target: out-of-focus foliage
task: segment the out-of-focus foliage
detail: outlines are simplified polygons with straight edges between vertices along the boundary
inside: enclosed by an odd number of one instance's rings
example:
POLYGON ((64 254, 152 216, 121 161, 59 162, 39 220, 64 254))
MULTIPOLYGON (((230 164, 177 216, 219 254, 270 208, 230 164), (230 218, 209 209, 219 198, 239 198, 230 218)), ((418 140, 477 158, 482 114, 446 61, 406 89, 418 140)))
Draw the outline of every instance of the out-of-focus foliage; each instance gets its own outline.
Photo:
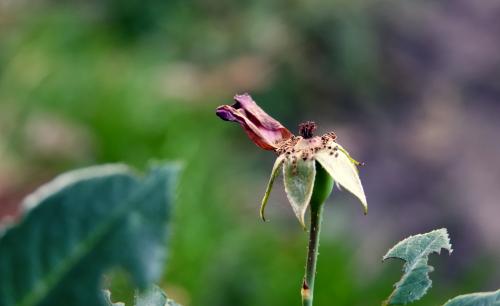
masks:
POLYGON ((487 292, 467 294, 456 297, 447 302, 444 306, 496 306, 500 305, 500 290, 493 292, 487 292))
POLYGON ((400 281, 395 284, 395 288, 384 305, 406 304, 420 299, 426 294, 432 283, 428 275, 434 268, 428 265, 428 258, 431 253, 440 253, 443 248, 451 252, 452 250, 448 234, 446 229, 439 229, 428 233, 411 236, 401 241, 392 248, 388 252, 383 258, 385 260, 389 258, 395 258, 405 260, 404 273, 400 281))
MULTIPOLYGON (((181 306, 174 301, 168 298, 164 292, 157 286, 154 286, 140 293, 138 292, 135 293, 134 302, 134 306, 181 306)), ((107 306, 125 306, 125 304, 120 302, 114 304, 111 300, 111 296, 110 292, 106 290, 104 293, 107 304, 107 306)))
POLYGON ((125 306, 124 303, 120 302, 113 303, 112 300, 111 296, 111 292, 108 290, 103 290, 104 299, 105 299, 106 306, 125 306))
POLYGON ((159 288, 157 286, 153 286, 153 287, 149 289, 142 293, 136 293, 135 304, 137 306, 181 306, 172 300, 168 298, 164 292, 159 288))
MULTIPOLYGON (((334 193, 326 205, 315 294, 317 305, 330 305, 333 295, 339 305, 371 306, 384 299, 399 271, 396 265, 381 265, 379 258, 396 239, 431 228, 447 227, 456 242, 454 255, 442 263, 440 256, 430 260, 444 272, 434 275, 434 288, 424 299, 412 305, 435 305, 464 292, 498 289, 499 241, 498 205, 500 172, 498 135, 500 47, 498 1, 455 0, 431 1, 354 0, 272 1, 264 0, 242 1, 138 1, 0 1, 0 215, 16 218, 20 199, 43 181, 64 170, 92 164, 119 161, 142 167, 151 158, 182 160, 185 164, 172 226, 171 257, 161 288, 184 306, 209 305, 294 305, 298 302, 307 238, 297 225, 282 189, 276 187, 269 200, 268 223, 262 223, 258 217, 258 206, 274 157, 255 148, 238 129, 219 121, 213 113, 217 105, 230 103, 233 94, 248 91, 263 108, 291 129, 302 121, 316 120, 322 133, 333 129, 350 153, 368 164, 359 171, 372 209, 367 217, 361 216, 357 207, 340 203, 354 200, 345 193, 334 193)), ((130 284, 116 281, 111 288, 115 299, 133 304, 130 284)))
POLYGON ((145 288, 161 277, 165 256, 167 237, 167 222, 169 218, 176 171, 173 167, 163 166, 155 168, 144 178, 139 178, 124 166, 111 165, 88 168, 63 174, 26 198, 24 205, 27 210, 20 223, 8 228, 0 238, 0 304, 5 306, 18 305, 28 306, 43 305, 106 305, 100 287, 103 274, 118 265, 128 271, 137 286, 145 288))

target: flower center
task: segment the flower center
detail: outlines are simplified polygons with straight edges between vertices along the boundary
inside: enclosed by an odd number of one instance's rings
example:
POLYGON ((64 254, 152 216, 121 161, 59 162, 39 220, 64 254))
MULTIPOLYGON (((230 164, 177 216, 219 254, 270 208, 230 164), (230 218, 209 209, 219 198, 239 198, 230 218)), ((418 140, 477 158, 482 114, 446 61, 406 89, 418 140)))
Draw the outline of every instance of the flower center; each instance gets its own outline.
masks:
POLYGON ((307 122, 299 124, 299 134, 305 139, 309 139, 313 137, 313 133, 317 128, 317 126, 315 122, 311 121, 307 121, 307 122))

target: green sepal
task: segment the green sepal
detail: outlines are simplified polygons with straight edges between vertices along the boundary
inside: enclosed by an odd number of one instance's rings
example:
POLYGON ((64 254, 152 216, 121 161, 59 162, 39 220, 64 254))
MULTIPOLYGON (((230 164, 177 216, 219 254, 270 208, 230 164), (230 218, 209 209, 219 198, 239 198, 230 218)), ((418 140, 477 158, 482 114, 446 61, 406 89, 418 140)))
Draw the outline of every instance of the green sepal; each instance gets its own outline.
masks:
POLYGON ((334 149, 333 151, 327 150, 320 151, 315 154, 315 158, 320 165, 328 172, 336 183, 344 188, 354 195, 361 202, 365 214, 367 213, 368 209, 366 197, 360 180, 356 164, 344 148, 343 148, 338 144, 332 141, 331 145, 334 149))
POLYGON ((322 205, 330 195, 333 191, 334 181, 330 174, 316 161, 316 174, 314 186, 310 204, 311 206, 316 205, 322 205))
POLYGON ((279 155, 274 164, 270 178, 263 198, 261 203, 260 212, 260 216, 263 221, 266 221, 265 214, 265 208, 267 204, 274 182, 276 178, 279 173, 279 170, 285 158, 285 155, 279 155))
POLYGON ((305 160, 301 159, 286 158, 284 162, 283 171, 285 190, 290 203, 295 214, 303 228, 306 228, 304 219, 308 207, 312 197, 315 182, 316 172, 315 161, 308 159, 305 160))

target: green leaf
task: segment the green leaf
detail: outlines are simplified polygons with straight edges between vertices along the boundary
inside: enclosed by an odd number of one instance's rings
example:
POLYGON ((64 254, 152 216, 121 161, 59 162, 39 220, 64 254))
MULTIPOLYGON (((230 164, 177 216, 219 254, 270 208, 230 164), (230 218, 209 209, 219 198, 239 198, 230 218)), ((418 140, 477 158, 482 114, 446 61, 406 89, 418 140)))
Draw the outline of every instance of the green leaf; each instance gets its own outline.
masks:
POLYGON ((403 269, 404 273, 400 281, 395 284, 395 289, 383 305, 405 304, 419 299, 426 294, 427 290, 431 287, 432 282, 428 274, 433 271, 432 267, 428 265, 428 256, 432 253, 440 253, 441 249, 446 249, 450 254, 452 251, 447 230, 443 229, 435 230, 425 234, 421 234, 409 237, 400 242, 391 249, 383 258, 383 260, 390 258, 397 258, 406 261, 403 269))
POLYGON ((448 301, 444 306, 500 306, 500 290, 492 292, 486 292, 467 294, 458 296, 448 301))
POLYGON ((167 298, 166 306, 182 306, 171 299, 169 299, 167 298))
POLYGON ((301 159, 287 158, 284 163, 283 171, 285 190, 293 210, 302 226, 305 228, 305 215, 312 196, 316 172, 315 165, 315 161, 307 159, 305 160, 301 159))
MULTIPOLYGON (((137 306, 181 306, 181 305, 168 298, 166 294, 157 286, 153 286, 141 293, 136 292, 134 305, 137 306)), ((109 291, 105 290, 104 293, 107 304, 107 306, 126 306, 122 303, 112 303, 111 300, 109 291)))
POLYGON ((359 199, 363 207, 365 213, 366 215, 368 209, 366 197, 359 176, 355 161, 352 159, 344 148, 335 142, 332 142, 327 145, 333 149, 321 150, 315 154, 315 158, 331 176, 335 182, 347 190, 359 199))
POLYGON ((111 300, 111 292, 108 290, 103 290, 104 299, 105 299, 106 306, 125 306, 125 304, 121 302, 119 302, 113 303, 111 300))
POLYGON ((139 294, 136 294, 135 299, 135 306, 181 306, 172 300, 167 298, 167 296, 158 286, 154 286, 149 289, 139 294))
POLYGON ((127 270, 138 287, 143 289, 160 277, 165 259, 167 236, 167 224, 177 167, 161 166, 155 168, 144 178, 137 177, 128 167, 121 165, 109 165, 84 169, 61 175, 26 198, 24 205, 27 210, 21 222, 8 230, 0 239, 0 305, 4 306, 107 305, 100 287, 102 274, 114 266, 120 266, 127 270))
POLYGON ((263 220, 266 221, 265 214, 265 208, 273 186, 274 182, 276 178, 279 173, 279 170, 285 158, 285 155, 279 155, 274 164, 272 171, 264 196, 262 200, 260 211, 260 215, 263 220))

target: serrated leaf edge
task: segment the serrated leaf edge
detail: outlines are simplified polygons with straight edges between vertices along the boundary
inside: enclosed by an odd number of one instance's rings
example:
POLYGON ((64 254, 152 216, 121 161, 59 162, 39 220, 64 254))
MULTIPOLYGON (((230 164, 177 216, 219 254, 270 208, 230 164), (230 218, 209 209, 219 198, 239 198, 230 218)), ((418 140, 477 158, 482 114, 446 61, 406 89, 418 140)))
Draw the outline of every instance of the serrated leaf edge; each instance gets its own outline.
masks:
MULTIPOLYGON (((425 236, 431 234, 435 232, 443 231, 444 230, 446 238, 447 238, 448 244, 451 247, 448 249, 446 249, 450 255, 453 251, 452 246, 450 242, 449 234, 446 228, 440 228, 442 229, 437 229, 427 233, 414 235, 408 237, 400 241, 395 245, 384 255, 383 259, 384 263, 387 259, 398 259, 402 260, 406 262, 405 260, 396 256, 388 256, 389 252, 390 253, 402 243, 407 240, 417 237, 425 236)), ((441 250, 438 251, 437 254, 441 254, 441 250)))
MULTIPOLYGON (((403 271, 410 271, 414 269, 414 265, 419 261, 415 261, 409 268, 405 268, 405 265, 409 262, 404 259, 400 257, 396 256, 389 256, 389 254, 401 244, 408 240, 418 237, 426 236, 438 232, 443 232, 447 242, 447 247, 442 247, 437 251, 427 253, 427 256, 429 256, 433 253, 441 254, 441 249, 447 249, 449 256, 453 251, 452 246, 450 241, 449 234, 446 228, 441 228, 427 233, 414 235, 408 237, 402 240, 392 247, 384 256, 382 260, 383 262, 389 259, 398 259, 404 261, 403 271)), ((390 303, 391 299, 396 292, 396 289, 400 283, 404 280, 407 273, 404 273, 400 280, 393 285, 394 290, 392 291, 390 295, 381 305, 391 305, 390 303)), ((430 282, 428 287, 423 290, 422 298, 432 286, 432 281, 426 272, 426 277, 430 282)), ((429 273, 433 271, 434 268, 428 264, 426 265, 430 268, 429 273)), ((419 299, 409 300, 406 304, 414 301, 419 299)), ((435 240, 428 244, 430 247, 435 240)))
MULTIPOLYGON (((471 296, 480 296, 495 295, 499 295, 499 299, 500 297, 500 289, 497 289, 499 290, 488 292, 480 292, 465 294, 459 295, 455 297, 448 300, 443 306, 447 306, 452 302, 459 299, 464 298, 471 296)), ((498 304, 486 305, 481 305, 484 306, 495 306, 500 305, 500 303, 496 303, 498 304)), ((468 305, 471 306, 475 306, 473 305, 468 305)))

